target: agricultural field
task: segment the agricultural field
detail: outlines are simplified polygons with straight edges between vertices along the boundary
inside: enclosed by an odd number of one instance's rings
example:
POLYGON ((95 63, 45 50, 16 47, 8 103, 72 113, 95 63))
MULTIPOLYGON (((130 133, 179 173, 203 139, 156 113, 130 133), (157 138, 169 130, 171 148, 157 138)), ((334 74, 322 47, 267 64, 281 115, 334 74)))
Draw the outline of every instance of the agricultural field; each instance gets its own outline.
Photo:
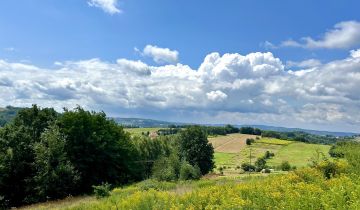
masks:
POLYGON ((238 153, 243 149, 246 147, 246 139, 249 138, 253 138, 257 137, 255 135, 237 134, 228 134, 230 135, 223 136, 219 136, 211 138, 209 138, 209 142, 213 145, 215 152, 230 153, 238 153))
POLYGON ((329 158, 329 156, 328 152, 331 146, 327 145, 309 144, 308 144, 300 142, 295 142, 293 143, 288 145, 281 148, 275 153, 275 157, 271 159, 268 161, 269 165, 274 165, 272 166, 280 165, 282 161, 289 161, 290 164, 295 166, 298 167, 303 167, 308 166, 308 165, 311 161, 311 159, 316 157, 318 153, 324 155, 324 156, 329 158))
POLYGON ((157 131, 162 128, 125 128, 124 130, 128 132, 132 135, 137 135, 139 136, 143 134, 141 133, 151 132, 149 133, 153 132, 157 132, 157 131))
POLYGON ((278 166, 284 161, 288 161, 292 166, 301 167, 307 166, 316 155, 322 153, 325 157, 329 157, 328 152, 331 146, 327 145, 309 144, 300 142, 283 140, 271 138, 262 138, 258 139, 250 146, 246 145, 246 139, 251 138, 255 139, 257 136, 240 134, 230 134, 232 135, 214 137, 208 140, 213 144, 215 151, 214 157, 216 166, 225 168, 223 171, 225 175, 232 175, 239 174, 238 168, 243 163, 248 162, 254 163, 258 158, 263 156, 267 150, 275 154, 275 156, 267 161, 269 166, 276 168, 278 166), (250 151, 251 153, 251 161, 250 158, 250 151))

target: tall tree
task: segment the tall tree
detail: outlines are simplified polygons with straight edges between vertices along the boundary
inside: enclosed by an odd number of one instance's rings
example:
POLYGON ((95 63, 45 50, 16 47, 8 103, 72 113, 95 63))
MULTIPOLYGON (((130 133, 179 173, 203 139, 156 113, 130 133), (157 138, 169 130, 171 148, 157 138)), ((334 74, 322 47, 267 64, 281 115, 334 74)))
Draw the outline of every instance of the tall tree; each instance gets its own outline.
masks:
POLYGON ((40 142, 36 142, 34 146, 35 158, 36 174, 34 178, 36 186, 35 188, 37 192, 39 199, 43 200, 47 199, 62 198, 70 194, 74 191, 76 184, 79 180, 79 176, 77 172, 74 167, 68 159, 66 154, 65 147, 65 137, 60 132, 59 128, 55 125, 51 125, 49 128, 42 133, 40 142))
POLYGON ((106 182, 114 184, 122 184, 131 181, 137 175, 133 173, 134 166, 132 167, 135 150, 131 142, 130 134, 126 133, 121 126, 117 125, 113 120, 109 120, 103 112, 98 113, 86 111, 80 107, 71 111, 66 110, 60 118, 59 125, 62 133, 66 135, 66 150, 69 158, 79 172, 81 177, 79 192, 90 191, 92 186, 106 182))
POLYGON ((202 174, 206 174, 214 168, 214 163, 213 159, 214 151, 213 147, 208 141, 206 134, 200 126, 192 126, 181 132, 180 137, 180 153, 181 157, 187 161, 192 165, 200 168, 202 174))
POLYGON ((40 141, 40 136, 46 127, 56 119, 58 115, 54 109, 50 109, 48 108, 42 109, 35 105, 30 108, 27 108, 20 110, 12 122, 6 125, 0 132, 0 195, 3 205, 16 206, 22 204, 31 203, 37 201, 35 196, 35 185, 32 178, 35 174, 33 145, 35 143, 40 141))

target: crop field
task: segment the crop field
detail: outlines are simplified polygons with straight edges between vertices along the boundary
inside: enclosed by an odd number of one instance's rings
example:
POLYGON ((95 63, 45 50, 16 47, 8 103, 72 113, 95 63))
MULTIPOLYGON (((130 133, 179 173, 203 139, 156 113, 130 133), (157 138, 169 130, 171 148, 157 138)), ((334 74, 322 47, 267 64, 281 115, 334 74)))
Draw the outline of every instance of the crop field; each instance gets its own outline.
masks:
POLYGON ((231 175, 238 174, 240 170, 237 170, 242 163, 249 162, 254 163, 258 158, 263 156, 267 150, 275 154, 275 156, 268 160, 268 165, 275 168, 280 165, 284 161, 288 161, 292 166, 301 167, 307 166, 316 155, 322 153, 325 157, 329 157, 328 153, 330 146, 326 145, 312 144, 308 144, 300 142, 283 140, 271 138, 262 138, 257 140, 250 146, 246 145, 246 138, 255 138, 257 136, 240 134, 233 134, 231 135, 214 137, 208 140, 213 144, 215 151, 214 157, 216 166, 226 168, 223 170, 225 175, 231 175), (251 154, 251 161, 250 158, 250 152, 251 154))
POLYGON ((269 165, 277 165, 281 164, 282 161, 289 161, 290 165, 294 165, 297 167, 304 167, 308 165, 310 163, 311 159, 316 157, 317 153, 320 153, 327 157, 329 157, 328 150, 329 152, 330 147, 329 145, 309 144, 304 143, 300 142, 296 142, 291 144, 290 144, 281 148, 275 153, 275 157, 271 159, 268 161, 269 165))
POLYGON ((256 143, 273 144, 278 145, 287 145, 295 142, 293 141, 283 140, 272 138, 262 138, 258 140, 256 140, 256 143))
POLYGON ((150 132, 155 132, 159 130, 160 129, 162 128, 125 128, 124 130, 128 132, 132 135, 142 135, 140 134, 148 132, 152 133, 150 132))
POLYGON ((238 153, 243 149, 246 147, 246 139, 249 138, 253 138, 257 137, 255 135, 237 134, 228 134, 230 135, 223 136, 219 136, 211 138, 209 138, 209 142, 213 145, 215 152, 228 153, 238 153))

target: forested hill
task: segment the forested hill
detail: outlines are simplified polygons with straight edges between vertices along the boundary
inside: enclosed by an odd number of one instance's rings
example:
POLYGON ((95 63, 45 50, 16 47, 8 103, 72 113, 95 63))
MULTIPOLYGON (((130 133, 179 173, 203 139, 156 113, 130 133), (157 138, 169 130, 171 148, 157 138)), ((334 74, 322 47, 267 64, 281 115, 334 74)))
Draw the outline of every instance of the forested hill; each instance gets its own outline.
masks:
POLYGON ((0 127, 4 126, 5 124, 15 117, 16 113, 22 108, 16 107, 8 106, 4 108, 0 108, 0 127))
MULTIPOLYGON (((187 123, 171 122, 151 119, 135 118, 123 118, 117 117, 113 118, 117 123, 123 125, 127 127, 167 127, 170 125, 185 125, 191 123, 187 123)), ((343 137, 346 136, 353 136, 357 133, 345 132, 341 132, 321 131, 304 129, 296 128, 291 128, 279 127, 263 125, 235 125, 240 128, 240 127, 247 126, 261 129, 262 130, 268 130, 282 132, 288 132, 299 131, 311 134, 325 136, 327 135, 343 137)), ((21 108, 17 107, 8 106, 4 108, 0 108, 0 127, 3 126, 12 119, 21 108)), ((214 125, 208 124, 214 126, 224 126, 224 124, 214 125)))

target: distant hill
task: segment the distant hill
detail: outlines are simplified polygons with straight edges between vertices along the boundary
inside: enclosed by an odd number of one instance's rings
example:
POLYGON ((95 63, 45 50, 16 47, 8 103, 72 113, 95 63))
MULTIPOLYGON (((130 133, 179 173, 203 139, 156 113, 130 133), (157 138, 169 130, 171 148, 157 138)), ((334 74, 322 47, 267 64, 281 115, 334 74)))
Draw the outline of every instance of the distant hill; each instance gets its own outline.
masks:
POLYGON ((127 126, 142 127, 144 128, 149 127, 167 127, 170 125, 184 125, 184 123, 180 123, 170 122, 158 120, 149 119, 135 118, 113 118, 117 123, 123 125, 127 126))
POLYGON ((258 128, 262 130, 270 130, 274 131, 285 132, 300 131, 316 135, 320 135, 322 136, 329 135, 341 137, 348 136, 352 136, 357 135, 357 133, 347 132, 341 132, 323 131, 313 130, 297 128, 291 128, 281 127, 262 125, 242 125, 244 126, 248 126, 258 128))
POLYGON ((17 107, 8 106, 4 108, 0 108, 0 127, 2 127, 3 126, 14 118, 16 114, 21 108, 17 107))
MULTIPOLYGON (((135 118, 123 118, 115 117, 114 120, 118 123, 127 126, 132 127, 130 126, 137 127, 167 127, 170 125, 181 125, 192 124, 190 123, 171 122, 165 121, 151 119, 135 118)), ((270 130, 282 132, 301 131, 312 134, 319 135, 329 135, 342 137, 345 136, 352 136, 357 135, 356 133, 346 132, 340 132, 322 131, 305 129, 297 128, 290 128, 273 126, 261 125, 234 125, 238 127, 248 126, 258 128, 264 130, 270 130)), ((8 106, 4 108, 0 108, 0 127, 4 126, 8 122, 13 119, 18 111, 23 108, 8 106)), ((220 126, 224 126, 224 124, 207 124, 205 125, 220 126)))
MULTIPOLYGON (((186 123, 170 122, 150 119, 134 118, 114 118, 115 121, 120 124, 128 126, 141 127, 167 127, 170 125, 181 125, 192 124, 190 123, 186 123)), ((326 136, 324 135, 340 136, 338 137, 348 136, 352 136, 356 135, 356 133, 348 132, 340 132, 322 131, 312 130, 297 128, 291 128, 281 127, 262 125, 236 125, 234 126, 241 127, 248 126, 258 128, 264 130, 269 130, 283 132, 300 131, 312 134, 326 136)), ((224 126, 224 124, 205 124, 210 126, 212 125, 215 126, 224 126)))

